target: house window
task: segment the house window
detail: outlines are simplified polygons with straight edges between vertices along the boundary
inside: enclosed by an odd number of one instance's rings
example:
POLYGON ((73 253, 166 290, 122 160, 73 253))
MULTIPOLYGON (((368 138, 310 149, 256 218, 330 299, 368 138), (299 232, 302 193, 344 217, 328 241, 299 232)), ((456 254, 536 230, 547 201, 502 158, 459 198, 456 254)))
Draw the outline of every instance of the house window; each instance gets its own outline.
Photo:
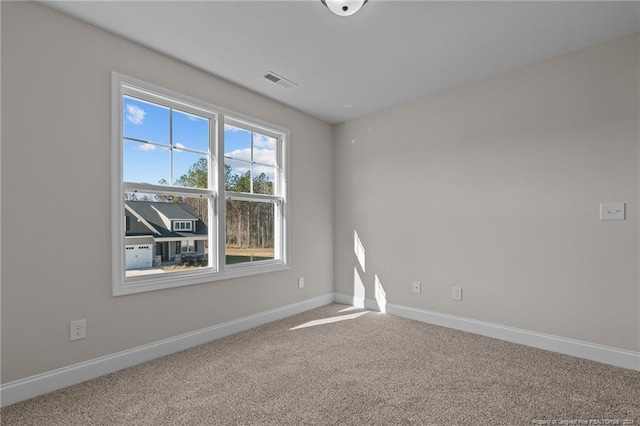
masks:
POLYGON ((181 249, 181 253, 195 253, 195 241, 193 240, 182 240, 180 244, 181 249))
POLYGON ((191 221, 174 221, 173 223, 174 225, 173 230, 176 231, 192 231, 193 229, 193 222, 191 221))
POLYGON ((114 296, 288 269, 288 232, 287 153, 288 131, 198 100, 116 73, 112 75, 113 104, 112 193, 114 296), (125 246, 144 243, 153 248, 154 267, 140 274, 135 255, 125 255, 125 246), (161 256, 174 250, 176 266, 181 262, 181 254, 196 253, 198 261, 193 265, 174 267, 170 264, 171 256, 161 256), (193 233, 196 239, 176 240, 176 231, 193 233), (130 216, 136 218, 135 234, 131 229, 130 216), (204 241, 203 245, 196 245, 197 240, 204 241))

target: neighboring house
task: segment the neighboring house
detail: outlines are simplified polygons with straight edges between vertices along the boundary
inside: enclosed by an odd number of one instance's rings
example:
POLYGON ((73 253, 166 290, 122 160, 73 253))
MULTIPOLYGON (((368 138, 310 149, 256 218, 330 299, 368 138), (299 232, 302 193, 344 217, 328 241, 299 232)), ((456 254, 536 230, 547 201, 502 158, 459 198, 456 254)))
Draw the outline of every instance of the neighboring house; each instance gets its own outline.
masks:
POLYGON ((186 257, 200 258, 205 256, 205 247, 208 235, 208 230, 206 224, 198 218, 190 204, 182 203, 136 201, 125 201, 126 240, 125 245, 126 270, 145 268, 157 266, 163 261, 178 261, 186 257))

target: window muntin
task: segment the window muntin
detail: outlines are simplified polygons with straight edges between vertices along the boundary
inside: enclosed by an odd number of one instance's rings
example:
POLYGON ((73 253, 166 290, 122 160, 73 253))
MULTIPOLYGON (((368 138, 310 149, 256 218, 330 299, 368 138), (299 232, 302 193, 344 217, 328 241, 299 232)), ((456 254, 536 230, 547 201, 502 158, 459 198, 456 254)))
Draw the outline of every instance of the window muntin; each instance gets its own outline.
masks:
POLYGON ((225 123, 224 129, 225 147, 224 153, 225 161, 225 190, 236 192, 277 195, 276 189, 274 186, 277 182, 279 169, 278 152, 281 144, 277 136, 268 135, 242 124, 231 124, 225 123))
POLYGON ((154 144, 167 146, 170 145, 170 109, 163 105, 152 102, 148 102, 140 98, 125 95, 122 100, 123 104, 123 137, 127 139, 141 141, 154 144))
POLYGON ((196 268, 201 272, 203 267, 215 270, 216 259, 214 253, 209 253, 208 246, 204 242, 209 240, 211 234, 207 223, 210 219, 210 208, 212 197, 188 196, 165 192, 157 193, 126 191, 124 198, 124 203, 129 225, 124 234, 126 245, 143 242, 151 246, 153 263, 148 267, 140 268, 138 263, 133 263, 127 258, 125 264, 125 278, 134 279, 147 278, 169 273, 174 274, 193 272, 196 268), (194 217, 196 220, 171 220, 175 215, 194 217), (193 255, 190 259, 182 258, 182 254, 193 255), (184 239, 185 232, 189 234, 189 240, 184 239), (137 217, 131 221, 131 217, 137 217))
POLYGON ((193 240, 182 240, 180 245, 181 249, 181 253, 194 253, 195 251, 195 241, 193 240))
MULTIPOLYGON (((286 175, 288 154, 284 148, 288 137, 288 131, 132 78, 113 73, 114 96, 113 101, 113 189, 112 218, 114 229, 119 229, 113 238, 114 278, 114 295, 126 294, 280 270, 288 268, 288 234, 285 229, 288 213, 286 175), (172 232, 196 232, 203 226, 207 229, 206 236, 198 235, 192 239, 154 235, 148 240, 132 241, 126 219, 122 214, 126 200, 138 200, 146 198, 155 202, 179 203, 189 198, 193 208, 198 207, 197 221, 193 221, 192 230, 173 230, 171 221, 167 228, 172 232), (243 223, 252 237, 244 248, 254 250, 248 261, 227 263, 226 206, 236 201, 261 214, 260 219, 246 219, 243 223), (183 268, 172 270, 170 274, 148 272, 134 276, 125 269, 125 245, 142 244, 152 248, 154 268, 161 266, 170 255, 181 260, 183 268), (227 166, 232 166, 230 179, 227 166)), ((138 229, 147 222, 128 215, 131 227, 138 229)), ((151 228, 160 228, 156 224, 148 223, 151 228)))
POLYGON ((282 137, 243 122, 227 118, 224 128, 225 141, 224 160, 224 180, 226 204, 225 228, 225 263, 234 267, 239 264, 268 262, 281 260, 284 256, 281 229, 281 219, 283 212, 284 196, 284 186, 281 181, 283 157, 282 146, 282 137))
POLYGON ((192 231, 193 229, 193 222, 191 221, 182 221, 174 220, 173 223, 173 230, 176 231, 192 231))
POLYGON ((156 145, 149 143, 125 139, 123 143, 123 162, 124 182, 156 184, 162 182, 168 182, 172 179, 170 173, 171 167, 171 154, 169 150, 160 148, 156 145))
POLYGON ((276 169, 261 165, 254 165, 253 170, 252 191, 257 194, 263 194, 274 195, 274 187, 276 179, 276 169))
POLYGON ((169 102, 163 99, 157 99, 157 103, 125 95, 123 99, 123 125, 124 181, 142 183, 203 188, 209 188, 208 180, 188 180, 189 170, 200 161, 206 175, 211 151, 211 127, 210 118, 178 110, 169 102))
POLYGON ((192 150, 196 152, 207 153, 209 146, 209 128, 210 124, 207 119, 197 115, 174 109, 172 120, 172 140, 175 147, 179 148, 192 150))

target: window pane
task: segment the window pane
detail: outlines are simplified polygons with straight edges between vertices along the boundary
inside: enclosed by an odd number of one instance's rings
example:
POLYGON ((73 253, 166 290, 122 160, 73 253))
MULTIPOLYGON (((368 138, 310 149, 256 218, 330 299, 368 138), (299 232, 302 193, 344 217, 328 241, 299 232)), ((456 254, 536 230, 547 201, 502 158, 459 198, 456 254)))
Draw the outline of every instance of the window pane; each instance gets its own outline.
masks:
POLYGON ((209 198, 176 196, 158 194, 126 192, 125 197, 125 215, 130 226, 125 231, 125 277, 155 274, 180 272, 209 266, 207 244, 209 232, 207 228, 209 204, 209 198), (172 223, 184 222, 195 221, 195 228, 188 226, 172 227, 172 223))
POLYGON ((253 192, 257 194, 264 194, 273 195, 274 193, 275 175, 276 171, 275 167, 272 167, 260 165, 254 165, 253 170, 254 174, 253 181, 253 192))
POLYGON ((276 164, 276 138, 275 138, 257 133, 253 133, 253 162, 275 166, 276 164))
POLYGON ((231 160, 225 158, 225 190, 229 191, 251 193, 251 163, 242 161, 231 160))
POLYGON ((112 218, 112 229, 116 232, 117 248, 112 251, 114 264, 120 267, 120 273, 115 275, 114 295, 118 295, 227 278, 224 264, 229 264, 229 276, 240 276, 278 270, 287 267, 288 251, 287 237, 288 223, 285 219, 288 211, 287 170, 281 162, 288 143, 288 131, 248 118, 228 116, 225 122, 216 123, 217 115, 226 116, 227 112, 164 89, 113 72, 112 96, 120 96, 120 112, 112 116, 114 150, 121 162, 112 165, 113 193, 125 199, 112 218), (221 166, 225 174, 225 191, 221 194, 222 185, 219 179, 221 166), (224 237, 227 253, 221 253, 223 241, 224 237), (219 217, 219 211, 226 211, 226 217, 219 217))
POLYGON ((195 245, 193 240, 183 240, 180 245, 182 254, 187 254, 194 253, 195 251, 195 245))
POLYGON ((234 200, 226 200, 226 264, 233 264, 275 259, 274 248, 274 216, 275 204, 269 203, 234 200))
POLYGON ((166 184, 170 183, 171 155, 170 149, 153 144, 136 142, 125 140, 123 147, 123 180, 127 182, 157 184, 166 184))
POLYGON ((229 158, 242 160, 251 161, 251 132, 237 127, 225 124, 224 130, 225 142, 224 155, 229 158))
POLYGON ((208 163, 207 158, 201 155, 173 148, 173 170, 174 184, 178 186, 196 188, 208 188, 208 163))
POLYGON ((193 149, 201 151, 205 153, 209 153, 209 120, 205 118, 195 115, 176 110, 173 110, 173 119, 172 126, 173 136, 172 141, 174 147, 193 149))
POLYGON ((154 143, 170 144, 170 110, 166 107, 141 100, 133 97, 125 96, 123 100, 123 136, 126 138, 132 138, 154 143))

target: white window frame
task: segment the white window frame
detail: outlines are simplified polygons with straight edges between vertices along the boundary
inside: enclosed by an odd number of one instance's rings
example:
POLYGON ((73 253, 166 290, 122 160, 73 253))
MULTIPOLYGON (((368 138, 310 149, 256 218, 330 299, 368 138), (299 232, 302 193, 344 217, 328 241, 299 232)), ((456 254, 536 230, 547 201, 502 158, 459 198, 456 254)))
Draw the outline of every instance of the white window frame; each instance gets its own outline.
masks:
POLYGON ((112 295, 117 296, 202 283, 285 270, 290 268, 289 250, 290 244, 289 221, 289 130, 143 81, 112 71, 112 150, 111 154, 112 196, 111 210, 112 234, 112 295), (209 189, 187 188, 142 183, 138 184, 123 181, 123 119, 122 102, 125 95, 133 96, 155 103, 160 99, 179 108, 210 119, 209 189), (125 221, 123 213, 125 209, 124 192, 133 190, 164 195, 205 196, 209 198, 209 244, 209 266, 187 271, 126 277, 125 264, 125 221), (224 179, 224 122, 238 122, 244 127, 250 126, 258 132, 278 138, 277 156, 278 170, 277 195, 247 194, 225 194, 224 179), (276 259, 230 265, 225 265, 225 202, 227 197, 251 201, 274 202, 277 206, 274 219, 276 247, 274 247, 276 259))
POLYGON ((180 231, 193 232, 194 230, 194 222, 190 220, 173 220, 173 231, 180 231))
MULTIPOLYGON (((270 203, 275 205, 274 217, 274 254, 277 258, 283 250, 282 243, 285 240, 286 234, 279 220, 275 220, 275 218, 285 213, 282 211, 286 206, 285 199, 282 195, 282 188, 286 187, 287 181, 285 173, 279 170, 274 183, 274 194, 241 193, 241 192, 224 191, 225 200, 233 200, 270 203)), ((224 118, 224 123, 245 130, 261 134, 275 138, 277 146, 276 153, 276 168, 281 169, 277 166, 284 162, 283 154, 285 153, 283 136, 268 129, 247 121, 228 116, 224 118)), ((253 262, 241 263, 226 265, 227 270, 239 270, 249 267, 253 262)), ((251 164, 260 164, 253 162, 253 153, 251 164)), ((222 241, 222 245, 225 245, 225 241, 222 241)))
POLYGON ((192 254, 196 253, 195 245, 195 241, 193 240, 181 240, 181 245, 180 243, 181 250, 181 254, 192 254), (192 250, 188 250, 190 246, 194 249, 192 250), (183 243, 187 243, 186 245, 183 243))

